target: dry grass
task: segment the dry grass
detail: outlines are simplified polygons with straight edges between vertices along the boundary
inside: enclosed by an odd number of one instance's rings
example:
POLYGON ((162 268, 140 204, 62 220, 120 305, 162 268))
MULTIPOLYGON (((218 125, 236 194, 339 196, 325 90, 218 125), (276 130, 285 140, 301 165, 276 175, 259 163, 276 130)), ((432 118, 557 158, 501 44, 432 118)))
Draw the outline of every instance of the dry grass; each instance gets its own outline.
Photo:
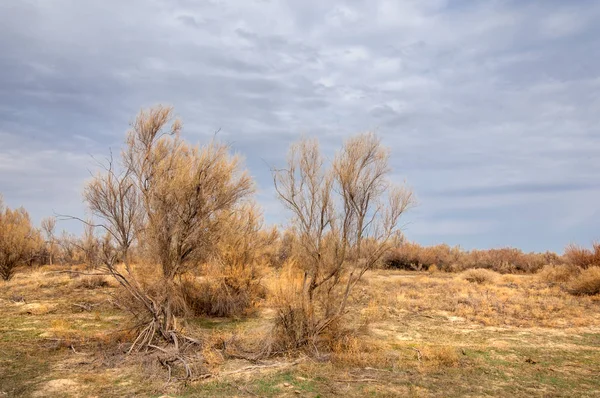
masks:
POLYGON ((597 297, 574 297, 559 285, 540 282, 537 276, 523 275, 496 275, 493 282, 475 283, 443 273, 429 275, 388 271, 385 277, 378 273, 370 277, 369 283, 361 288, 364 297, 360 299, 365 310, 374 307, 375 317, 380 319, 405 312, 417 314, 430 314, 434 316, 454 317, 491 326, 548 327, 583 326, 596 325, 599 321, 597 297), (375 283, 380 286, 376 289, 370 288, 375 283))
MULTIPOLYGON (((203 339, 201 369, 213 373, 214 377, 185 384, 173 381, 167 385, 165 370, 152 358, 139 354, 128 357, 123 354, 135 333, 124 329, 127 313, 106 302, 107 294, 117 292, 113 285, 92 290, 72 288, 80 280, 64 274, 47 274, 48 267, 38 271, 19 273, 11 282, 0 285, 0 391, 12 396, 74 397, 79 396, 251 396, 370 396, 594 396, 600 394, 600 384, 594 371, 600 365, 600 296, 574 296, 565 290, 566 282, 549 283, 538 275, 497 275, 495 282, 472 283, 448 273, 377 271, 368 273, 352 295, 351 309, 361 315, 348 318, 340 338, 333 344, 321 346, 320 355, 311 360, 296 356, 250 362, 224 354, 223 347, 231 354, 253 353, 263 346, 272 321, 277 315, 276 299, 259 304, 256 316, 235 321, 222 318, 191 317, 183 327, 185 333, 203 339), (84 311, 71 304, 87 302, 94 305, 93 311, 84 311), (25 302, 9 300, 22 295, 25 302)), ((287 288, 280 280, 284 273, 269 273, 264 282, 271 290, 287 288)))
POLYGON ((95 275, 93 276, 84 276, 78 279, 74 286, 76 288, 93 290, 94 289, 104 288, 109 286, 108 281, 102 276, 95 275))

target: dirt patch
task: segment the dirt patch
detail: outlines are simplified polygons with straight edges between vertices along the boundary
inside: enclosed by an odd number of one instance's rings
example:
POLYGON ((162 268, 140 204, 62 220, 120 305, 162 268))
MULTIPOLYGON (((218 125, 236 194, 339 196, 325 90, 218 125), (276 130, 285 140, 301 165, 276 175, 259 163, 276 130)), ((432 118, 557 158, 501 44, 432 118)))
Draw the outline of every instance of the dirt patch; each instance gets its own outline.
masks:
POLYGON ((51 380, 44 384, 42 389, 37 391, 32 395, 35 397, 46 397, 50 395, 65 397, 74 397, 79 396, 78 392, 80 388, 79 384, 73 380, 69 379, 54 379, 56 380, 51 380))

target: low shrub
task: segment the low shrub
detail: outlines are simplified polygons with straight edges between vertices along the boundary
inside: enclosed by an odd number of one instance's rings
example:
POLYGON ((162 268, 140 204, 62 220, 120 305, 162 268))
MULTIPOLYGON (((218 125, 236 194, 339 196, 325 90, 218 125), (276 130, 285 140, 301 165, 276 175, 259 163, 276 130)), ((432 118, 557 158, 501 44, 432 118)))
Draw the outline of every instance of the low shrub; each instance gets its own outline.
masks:
POLYGON ((596 266, 600 266, 600 242, 593 242, 592 249, 588 249, 577 245, 571 244, 566 247, 564 257, 566 258, 567 262, 578 267, 582 269, 586 269, 590 267, 596 266))
POLYGON ((439 272, 439 269, 436 264, 432 264, 430 267, 429 265, 428 272, 431 274, 439 272))
POLYGON ((455 367, 459 365, 460 359, 456 348, 451 346, 429 346, 417 351, 418 357, 424 361, 427 365, 437 367, 455 367))
POLYGON ((474 269, 469 269, 463 272, 461 275, 462 278, 472 283, 484 284, 487 283, 493 283, 498 279, 498 275, 496 272, 486 269, 476 268, 474 269))
POLYGON ((212 274, 210 280, 196 279, 191 277, 183 278, 179 286, 182 297, 189 311, 195 316, 202 316, 231 317, 248 315, 254 311, 258 302, 266 297, 266 290, 260 282, 260 277, 251 269, 230 269, 216 275, 212 274))
POLYGON ((563 283, 567 282, 580 273, 580 269, 572 264, 568 264, 554 265, 548 264, 543 267, 537 274, 539 280, 549 283, 563 283))
POLYGON ((571 294, 580 296, 585 295, 595 295, 600 294, 600 267, 591 267, 584 270, 578 275, 569 281, 567 285, 567 289, 571 294))

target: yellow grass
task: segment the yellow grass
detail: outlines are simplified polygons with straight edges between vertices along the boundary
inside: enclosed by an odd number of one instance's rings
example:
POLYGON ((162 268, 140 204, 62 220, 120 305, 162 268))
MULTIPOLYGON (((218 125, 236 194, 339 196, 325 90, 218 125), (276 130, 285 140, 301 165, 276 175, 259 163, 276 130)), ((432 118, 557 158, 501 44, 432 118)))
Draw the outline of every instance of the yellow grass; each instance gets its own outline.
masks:
POLYGON ((223 354, 223 344, 229 345, 234 353, 243 354, 239 347, 257 351, 266 341, 277 303, 277 292, 285 294, 286 283, 279 278, 286 273, 271 272, 265 279, 270 298, 261 303, 255 316, 243 319, 191 318, 183 327, 186 333, 203 340, 201 368, 215 376, 185 384, 177 382, 166 383, 166 372, 153 357, 142 354, 128 357, 122 354, 136 334, 126 330, 128 315, 108 301, 116 290, 115 285, 90 290, 76 287, 81 279, 64 274, 47 273, 58 269, 43 267, 36 271, 18 273, 13 281, 0 285, 0 390, 11 396, 47 396, 54 397, 99 396, 223 396, 388 396, 592 396, 600 394, 600 385, 594 371, 600 364, 600 296, 575 296, 569 293, 565 283, 549 282, 539 275, 495 275, 494 280, 482 284, 469 282, 457 274, 379 270, 367 273, 351 297, 350 314, 345 320, 343 337, 317 358, 280 356, 253 363, 223 354), (94 305, 90 311, 72 305, 85 303, 94 305))

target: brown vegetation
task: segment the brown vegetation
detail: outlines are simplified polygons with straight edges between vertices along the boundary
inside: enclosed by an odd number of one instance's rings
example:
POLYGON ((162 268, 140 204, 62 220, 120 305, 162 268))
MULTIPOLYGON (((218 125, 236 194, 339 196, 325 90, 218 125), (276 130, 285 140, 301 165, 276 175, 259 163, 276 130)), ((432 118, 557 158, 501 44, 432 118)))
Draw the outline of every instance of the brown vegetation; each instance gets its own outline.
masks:
MULTIPOLYGON (((268 396, 299 381, 315 380, 324 372, 329 393, 352 392, 358 396, 383 392, 389 395, 418 395, 420 386, 446 378, 455 395, 488 395, 496 390, 466 390, 454 380, 481 370, 480 381, 490 378, 489 368, 508 370, 496 379, 500 382, 522 371, 538 382, 547 376, 546 393, 581 391, 600 387, 585 369, 600 362, 596 348, 550 369, 527 370, 548 350, 563 355, 596 344, 600 322, 600 243, 590 249, 569 245, 562 256, 552 253, 526 253, 514 248, 466 251, 446 245, 424 247, 404 240, 399 230, 400 218, 413 202, 412 191, 389 182, 388 152, 374 134, 364 134, 348 139, 329 164, 321 154, 317 140, 304 139, 291 147, 286 168, 272 171, 276 192, 291 216, 285 232, 264 227, 261 213, 252 198, 253 182, 227 146, 213 141, 195 148, 180 138, 181 125, 168 107, 157 107, 140 113, 128 134, 126 145, 117 161, 113 159, 87 185, 83 195, 95 219, 83 220, 83 236, 56 235, 56 219, 44 219, 39 230, 33 227, 25 209, 9 210, 0 199, 0 276, 7 281, 0 286, 0 367, 9 369, 0 381, 17 387, 9 389, 0 384, 0 395, 17 391, 30 377, 20 366, 42 352, 49 358, 59 357, 65 362, 34 374, 41 391, 66 386, 81 390, 104 371, 103 383, 132 395, 152 395, 159 391, 210 394, 211 383, 226 379, 223 396, 239 395, 268 396), (273 391, 256 386, 244 391, 235 382, 237 376, 260 381, 265 369, 285 369, 298 378, 273 385, 273 391), (115 383, 114 368, 131 370, 126 387, 115 383), (352 383, 378 383, 380 389, 340 387, 352 383), (59 372, 65 377, 77 374, 79 378, 49 380, 43 372, 59 372), (574 371, 578 380, 568 388, 554 385, 556 380, 571 380, 574 371), (157 386, 157 368, 167 373, 167 385, 157 386), (548 344, 543 353, 537 352, 539 340, 548 344), (562 337, 565 348, 549 344, 562 337), (513 348, 497 359, 498 352, 509 345, 513 348), (138 380, 149 379, 150 390, 138 380), (76 373, 82 364, 88 374, 76 373), (534 342, 522 337, 535 334, 534 342), (170 383, 185 378, 186 384, 170 383), (21 265, 25 271, 14 276, 21 265)), ((101 395, 89 389, 71 395, 101 395)))
POLYGON ((36 247, 39 246, 39 232, 32 226, 29 215, 24 208, 12 210, 4 205, 2 197, 0 195, 0 277, 6 281, 10 280, 13 276, 18 266, 23 265, 31 261, 34 257, 36 253, 36 247))
POLYGON ((430 266, 434 265, 440 270, 447 272, 459 272, 473 268, 483 268, 492 270, 499 273, 535 273, 547 264, 561 264, 562 258, 553 252, 539 253, 524 253, 520 250, 515 248, 508 248, 465 251, 458 247, 451 247, 445 244, 427 247, 421 246, 415 243, 404 242, 385 257, 384 266, 391 269, 414 270, 427 270, 430 266))
POLYGON ((307 347, 311 349, 318 347, 323 336, 336 334, 343 316, 347 314, 347 304, 351 293, 366 271, 373 268, 399 239, 398 225, 400 217, 411 203, 411 192, 390 183, 387 178, 389 171, 388 162, 389 154, 374 135, 366 134, 349 139, 338 153, 330 167, 326 166, 316 140, 304 140, 292 146, 288 158, 287 168, 273 171, 275 188, 282 202, 292 215, 291 226, 297 238, 289 262, 289 278, 284 282, 286 291, 279 294, 275 335, 276 342, 287 350, 307 347))
MULTIPOLYGON (((600 393, 600 385, 594 372, 600 360, 597 343, 600 332, 599 296, 573 296, 559 285, 542 282, 534 275, 499 275, 494 283, 476 284, 448 273, 409 272, 379 269, 368 271, 354 289, 348 304, 354 316, 344 318, 344 332, 314 359, 287 355, 275 358, 259 359, 236 350, 235 345, 260 348, 275 314, 271 301, 260 302, 254 316, 237 320, 187 316, 186 332, 204 342, 185 357, 196 375, 205 375, 179 384, 176 379, 185 377, 185 369, 172 367, 171 383, 166 383, 168 373, 156 359, 157 353, 123 355, 138 334, 122 330, 129 317, 106 293, 116 294, 118 283, 108 278, 109 286, 91 290, 74 288, 82 278, 56 272, 66 268, 57 265, 24 269, 10 281, 0 285, 0 390, 11 396, 212 396, 337 396, 358 397, 368 395, 409 396, 417 390, 421 396, 530 396, 533 390, 556 396, 594 396, 600 393), (67 379, 74 390, 48 388, 67 379), (457 379, 470 381, 456 384, 457 379), (242 360, 244 355, 253 361, 242 360)), ((269 297, 286 271, 270 268, 263 277, 269 297)), ((86 270, 83 265, 73 269, 86 270)))
POLYGON ((600 267, 591 267, 586 269, 585 269, 568 282, 567 288, 569 292, 575 295, 596 295, 600 294, 600 267))
MULTIPOLYGON (((129 350, 143 349, 161 342, 172 344, 179 350, 180 341, 195 344, 196 340, 180 334, 175 313, 181 299, 178 278, 208 261, 215 252, 227 221, 231 221, 231 214, 245 210, 240 206, 252 190, 252 182, 245 172, 241 171, 239 158, 228 154, 228 147, 213 142, 200 148, 191 147, 180 138, 181 122, 173 120, 171 108, 157 107, 140 113, 127 137, 127 147, 123 150, 121 163, 117 166, 111 159, 104 173, 99 174, 86 187, 84 196, 92 212, 102 221, 98 225, 108 233, 100 249, 104 267, 128 293, 130 300, 122 303, 133 311, 138 322, 140 333, 129 350), (131 261, 131 249, 135 244, 139 248, 140 261, 134 265, 131 261), (122 260, 124 267, 117 266, 122 260)), ((174 355, 185 364, 188 377, 191 372, 182 357, 174 355)))
POLYGON ((494 283, 497 279, 499 275, 495 272, 487 269, 479 268, 472 268, 474 269, 469 269, 465 271, 461 274, 461 277, 469 282, 481 284, 488 283, 494 283))
POLYGON ((575 245, 571 244, 566 247, 565 251, 565 255, 566 261, 582 269, 586 269, 593 266, 600 267, 600 242, 594 242, 592 245, 592 249, 590 249, 575 245))

